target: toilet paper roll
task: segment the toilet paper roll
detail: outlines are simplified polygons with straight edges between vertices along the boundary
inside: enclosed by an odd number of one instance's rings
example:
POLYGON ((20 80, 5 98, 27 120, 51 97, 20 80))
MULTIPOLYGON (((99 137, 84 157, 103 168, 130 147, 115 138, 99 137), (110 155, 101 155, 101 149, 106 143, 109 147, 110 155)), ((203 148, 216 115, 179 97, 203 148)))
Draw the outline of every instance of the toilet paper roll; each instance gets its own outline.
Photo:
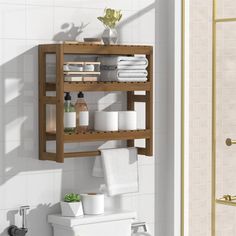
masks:
POLYGON ((80 194, 82 198, 82 202, 83 206, 84 214, 91 215, 103 214, 104 212, 104 194, 96 193, 88 193, 86 194, 80 194))
POLYGON ((135 111, 120 111, 118 117, 119 115, 118 121, 119 119, 119 130, 136 130, 137 128, 137 112, 135 111))
POLYGON ((108 111, 96 111, 95 114, 94 129, 98 131, 118 131, 118 112, 108 111))

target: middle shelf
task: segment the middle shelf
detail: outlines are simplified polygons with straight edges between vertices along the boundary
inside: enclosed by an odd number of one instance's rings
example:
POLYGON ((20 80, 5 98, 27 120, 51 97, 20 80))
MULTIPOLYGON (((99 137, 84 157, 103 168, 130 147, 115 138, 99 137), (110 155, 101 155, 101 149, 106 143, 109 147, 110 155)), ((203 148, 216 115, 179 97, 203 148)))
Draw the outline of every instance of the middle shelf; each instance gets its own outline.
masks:
MULTIPOLYGON (((64 91, 67 92, 90 91, 151 91, 151 82, 64 82, 64 91)), ((54 83, 46 83, 46 91, 56 91, 56 84, 54 83)))
MULTIPOLYGON (((150 139, 152 134, 150 129, 140 129, 140 130, 120 131, 93 131, 81 133, 63 134, 64 143, 81 142, 85 142, 109 140, 123 140, 144 139, 150 139)), ((56 140, 56 132, 46 132, 46 139, 49 141, 56 140)))

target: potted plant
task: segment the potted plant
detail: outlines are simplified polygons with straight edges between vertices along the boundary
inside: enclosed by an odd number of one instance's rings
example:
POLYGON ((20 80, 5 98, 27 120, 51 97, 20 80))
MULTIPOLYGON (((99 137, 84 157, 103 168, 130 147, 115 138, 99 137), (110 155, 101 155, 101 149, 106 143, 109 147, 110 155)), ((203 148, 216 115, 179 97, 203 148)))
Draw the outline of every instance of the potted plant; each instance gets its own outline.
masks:
POLYGON ((116 44, 118 40, 118 34, 115 28, 117 23, 121 20, 122 16, 121 10, 117 10, 109 8, 106 8, 104 11, 104 16, 101 16, 97 18, 97 19, 101 21, 105 27, 102 37, 104 44, 108 45, 112 44, 116 44))
POLYGON ((62 216, 68 216, 72 217, 81 216, 83 215, 83 209, 81 200, 81 196, 79 194, 71 193, 70 194, 66 194, 64 197, 64 201, 61 201, 60 206, 61 204, 61 208, 62 216))

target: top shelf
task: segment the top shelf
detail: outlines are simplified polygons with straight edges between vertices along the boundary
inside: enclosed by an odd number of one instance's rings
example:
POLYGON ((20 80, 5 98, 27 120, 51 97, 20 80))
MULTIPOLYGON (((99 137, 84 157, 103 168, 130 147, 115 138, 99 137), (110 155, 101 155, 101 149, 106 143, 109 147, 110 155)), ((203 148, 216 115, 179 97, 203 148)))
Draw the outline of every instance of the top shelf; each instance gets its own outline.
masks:
POLYGON ((103 45, 89 44, 85 44, 79 43, 81 44, 47 44, 39 45, 39 46, 44 53, 55 53, 58 49, 63 51, 64 54, 77 54, 108 55, 126 55, 143 54, 150 55, 154 52, 152 46, 142 45, 103 45))

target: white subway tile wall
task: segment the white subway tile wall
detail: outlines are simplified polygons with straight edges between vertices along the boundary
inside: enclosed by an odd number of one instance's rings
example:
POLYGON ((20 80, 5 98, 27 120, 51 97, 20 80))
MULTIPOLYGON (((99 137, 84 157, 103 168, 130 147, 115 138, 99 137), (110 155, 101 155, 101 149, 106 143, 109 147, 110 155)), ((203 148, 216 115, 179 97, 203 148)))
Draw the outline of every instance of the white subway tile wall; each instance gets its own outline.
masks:
MULTIPOLYGON (((155 1, 133 0, 118 1, 108 0, 98 1, 82 0, 0 0, 0 236, 7 236, 6 228, 12 224, 22 224, 17 210, 19 206, 29 204, 31 208, 28 215, 29 236, 52 236, 52 229, 47 223, 46 216, 50 213, 59 212, 59 207, 58 203, 64 194, 69 192, 96 191, 104 180, 91 177, 91 172, 94 158, 69 159, 63 164, 52 162, 38 161, 38 53, 37 44, 51 43, 68 39, 82 39, 86 37, 93 37, 101 35, 104 27, 95 17, 102 15, 104 7, 111 7, 121 9, 123 13, 123 18, 119 28, 121 43, 155 45, 155 9, 156 5, 155 1), (72 24, 81 29, 81 33, 68 36, 65 31, 72 24)), ((154 211, 155 189, 155 158, 147 158, 139 156, 140 192, 136 194, 131 194, 108 200, 108 204, 115 208, 120 206, 137 211, 139 219, 147 222, 153 236, 155 223, 154 211)), ((118 93, 109 94, 103 93, 96 93, 91 97, 86 93, 87 104, 94 109, 103 109, 112 106, 118 109, 124 109, 124 94, 118 93)), ((140 116, 139 124, 143 124, 144 118, 140 116)), ((80 146, 84 148, 89 148, 88 144, 80 146)), ((161 146, 158 154, 161 155, 161 146)), ((162 102, 158 100, 154 104, 162 102)))

